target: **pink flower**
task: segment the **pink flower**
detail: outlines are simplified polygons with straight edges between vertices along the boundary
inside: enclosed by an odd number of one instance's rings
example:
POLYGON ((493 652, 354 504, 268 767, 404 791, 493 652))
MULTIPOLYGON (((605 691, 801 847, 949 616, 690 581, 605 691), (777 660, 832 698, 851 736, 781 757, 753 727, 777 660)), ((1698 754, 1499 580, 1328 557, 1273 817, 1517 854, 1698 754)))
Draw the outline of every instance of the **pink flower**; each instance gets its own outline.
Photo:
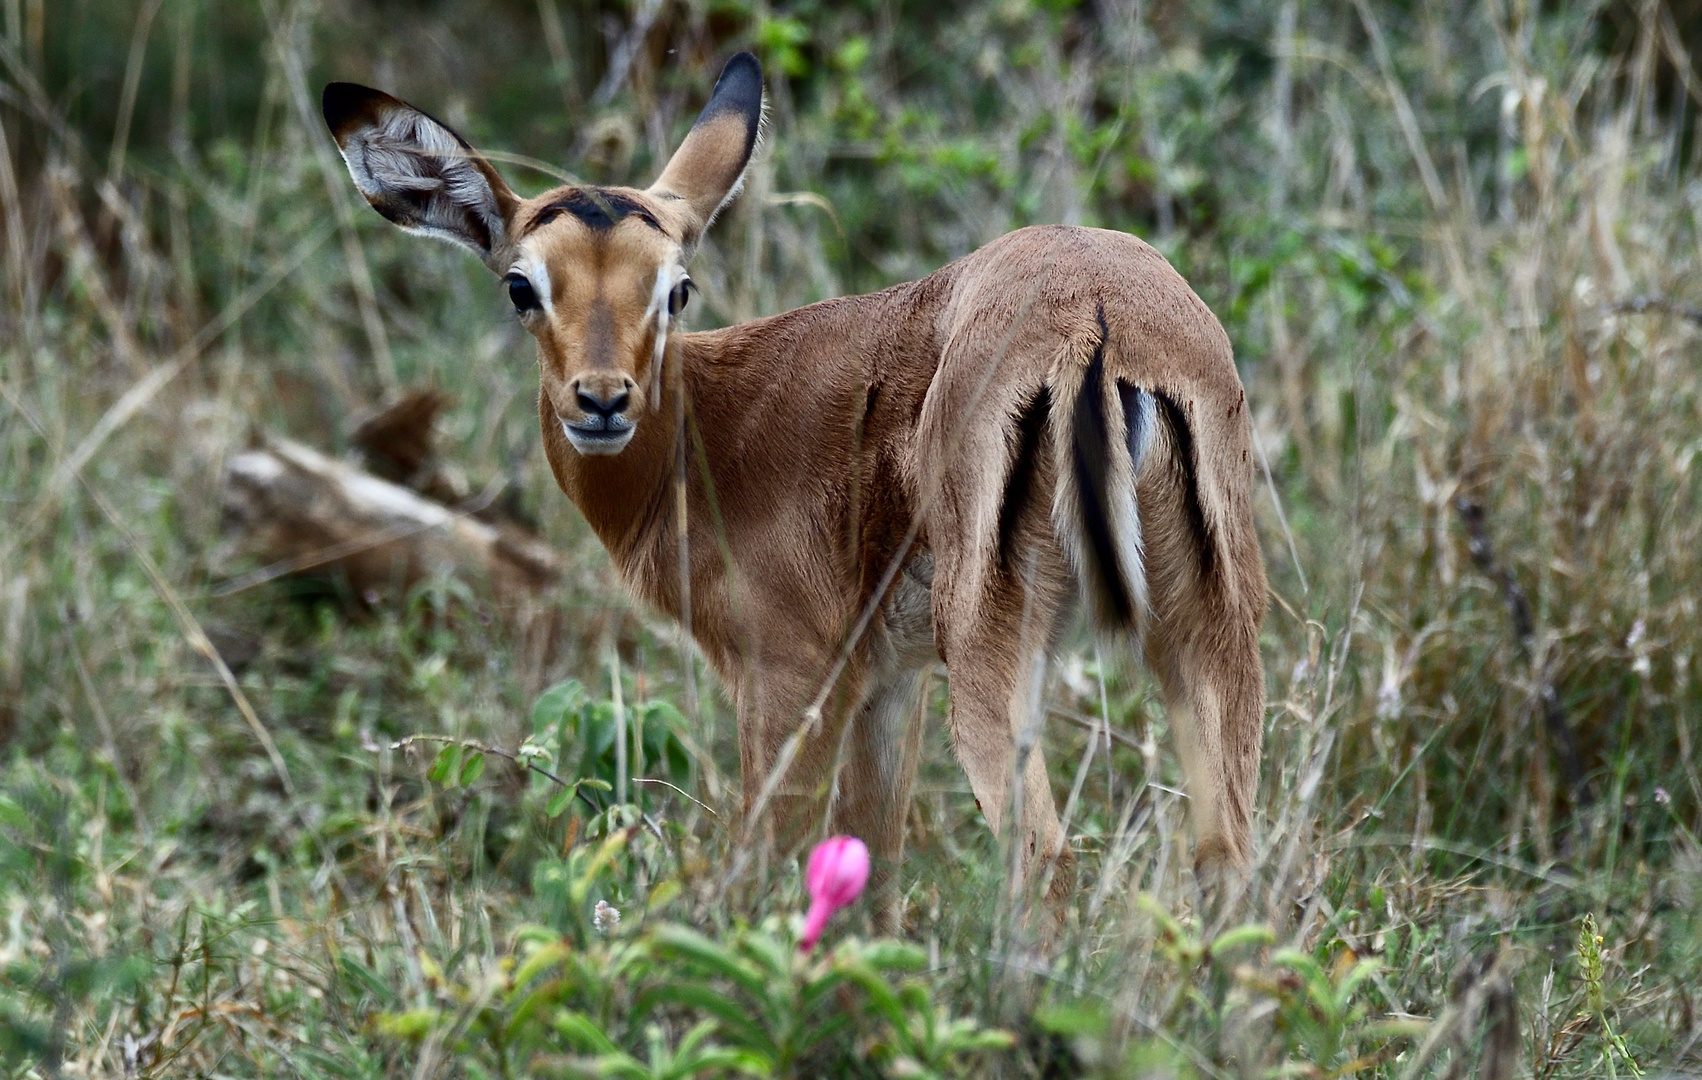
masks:
POLYGON ((864 889, 870 870, 870 860, 867 848, 861 840, 848 836, 833 836, 818 844, 811 853, 806 874, 806 885, 812 901, 806 919, 800 949, 807 952, 814 946, 832 915, 855 900, 864 889))

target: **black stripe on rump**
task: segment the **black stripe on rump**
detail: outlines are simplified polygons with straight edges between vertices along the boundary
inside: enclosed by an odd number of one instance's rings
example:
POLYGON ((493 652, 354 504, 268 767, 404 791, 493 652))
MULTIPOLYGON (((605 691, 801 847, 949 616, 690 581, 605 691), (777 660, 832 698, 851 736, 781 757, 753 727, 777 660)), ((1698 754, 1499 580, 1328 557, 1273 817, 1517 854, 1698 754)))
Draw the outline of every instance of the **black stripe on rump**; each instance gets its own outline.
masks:
POLYGON ((1112 447, 1107 420, 1103 353, 1108 332, 1102 310, 1098 313, 1100 337, 1075 403, 1072 430, 1072 466, 1083 535, 1080 554, 1085 565, 1080 568, 1090 590, 1097 593, 1101 614, 1114 624, 1127 627, 1135 625, 1135 605, 1129 584, 1122 579, 1111 522, 1110 455, 1112 447))
POLYGON ((1154 390, 1153 394, 1158 404, 1161 418, 1169 431, 1175 459, 1183 473, 1185 511, 1197 541, 1197 548, 1200 554, 1202 576, 1210 577, 1215 561, 1215 551, 1200 499, 1197 476, 1196 453, 1191 430, 1183 407, 1165 392, 1154 390))
POLYGON ((1049 419, 1052 402, 1050 387, 1042 384, 1017 416, 1014 433, 1016 445, 1001 504, 998 525, 998 555, 1001 565, 1009 572, 1013 571, 1017 533, 1032 494, 1042 441, 1049 419))

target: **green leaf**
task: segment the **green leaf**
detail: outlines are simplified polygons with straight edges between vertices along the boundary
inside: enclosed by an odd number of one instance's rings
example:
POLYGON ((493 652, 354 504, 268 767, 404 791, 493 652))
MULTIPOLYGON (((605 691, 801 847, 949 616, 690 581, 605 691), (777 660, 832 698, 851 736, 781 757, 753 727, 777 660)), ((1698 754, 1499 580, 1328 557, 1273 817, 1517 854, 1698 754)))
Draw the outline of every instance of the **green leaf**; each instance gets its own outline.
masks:
POLYGON ((1254 924, 1245 924, 1225 931, 1212 941, 1209 947, 1210 953, 1215 956, 1241 949, 1268 946, 1274 942, 1275 936, 1270 927, 1254 924))
POLYGON ((895 1024, 901 1026, 904 1020, 905 1009, 894 988, 873 968, 859 959, 838 960, 833 967, 847 979, 859 985, 868 996, 873 1007, 895 1024))
POLYGON ((961 1035, 954 1035, 949 1048, 954 1052, 970 1052, 982 1050, 1004 1050, 1015 1046, 1016 1039, 1013 1033, 1000 1029, 981 1028, 971 1020, 967 1025, 974 1030, 961 1035))
POLYGON ((570 805, 577 793, 577 785, 560 787, 548 800, 545 810, 546 817, 553 819, 561 815, 570 805))
POLYGON ((572 947, 564 940, 557 938, 534 949, 512 975, 512 982, 517 990, 522 990, 541 973, 549 969, 562 964, 572 956, 572 947))
POLYGON ((449 785, 451 776, 455 775, 462 748, 455 744, 446 744, 438 753, 427 775, 429 781, 447 786, 449 785))
POLYGON ((618 1048, 595 1022, 581 1012, 564 1008, 553 1019, 553 1028, 573 1045, 584 1052, 606 1055, 619 1054, 618 1048))
POLYGON ((652 889, 645 903, 645 910, 647 914, 655 912, 677 897, 683 889, 677 878, 665 878, 652 889))
POLYGON ((346 952, 340 952, 337 957, 337 964, 344 978, 359 985, 367 993, 380 1002, 391 1003, 397 1000, 393 989, 372 970, 346 952))
POLYGON ((32 819, 19 803, 4 794, 0 794, 0 824, 6 824, 23 831, 29 830, 32 824, 32 819))
POLYGON ((474 751, 469 753, 459 770, 459 783, 463 786, 469 786, 478 780, 484 771, 486 759, 484 753, 480 751, 474 751))
POLYGON ((578 874, 569 886, 569 895, 574 909, 582 911, 592 883, 608 866, 629 841, 630 835, 627 830, 620 830, 604 840, 591 858, 576 867, 578 874))
POLYGON ((570 679, 546 689, 535 702, 532 714, 533 732, 540 735, 561 722, 566 714, 580 706, 584 699, 583 685, 576 680, 570 679))
POLYGON ((762 973, 752 965, 740 959, 723 946, 694 930, 679 926, 664 926, 657 930, 654 938, 659 954, 678 957, 734 981, 754 995, 761 997, 766 995, 766 981, 762 973))
POLYGON ((721 1021, 724 1035, 741 1048, 757 1052, 770 1060, 779 1054, 779 1050, 770 1033, 754 1019, 748 1006, 722 992, 695 981, 666 982, 647 990, 636 999, 633 1009, 634 1019, 646 1016, 656 1005, 665 1004, 691 1007, 721 1021))
POLYGON ((376 1024, 380 1032, 393 1038, 415 1040, 425 1037, 440 1022, 441 1014, 438 1009, 420 1008, 397 1013, 378 1014, 376 1024))
POLYGON ((798 992, 799 1007, 806 1011, 813 1009, 829 994, 845 982, 846 977, 841 967, 828 967, 824 974, 807 982, 798 992))
POLYGON ((1321 966, 1310 954, 1291 948, 1285 948, 1276 952, 1271 959, 1272 965, 1287 968, 1293 971, 1309 984, 1315 985, 1322 984, 1327 985, 1327 979, 1321 966))
POLYGON ((907 943, 887 940, 871 942, 860 950, 860 959, 879 970, 920 971, 926 969, 928 962, 927 954, 924 949, 907 943))
POLYGON ((1382 968, 1382 962, 1374 956, 1360 960, 1338 983, 1336 990, 1339 999, 1344 1005, 1364 982, 1382 968))
POLYGON ((560 1005, 577 986, 575 981, 565 977, 539 980, 529 987, 527 992, 511 1005, 506 1023, 501 1028, 504 1038, 511 1042, 520 1038, 534 1017, 553 1005, 560 1005))

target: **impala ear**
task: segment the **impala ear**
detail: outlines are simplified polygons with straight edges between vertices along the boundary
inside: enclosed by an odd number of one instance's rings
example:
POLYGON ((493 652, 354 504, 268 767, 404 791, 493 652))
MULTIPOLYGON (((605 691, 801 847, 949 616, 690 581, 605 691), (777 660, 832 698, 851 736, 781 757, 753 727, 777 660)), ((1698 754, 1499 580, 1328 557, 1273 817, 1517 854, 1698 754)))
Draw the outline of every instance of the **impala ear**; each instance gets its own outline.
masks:
POLYGON ((711 96, 687 136, 651 189, 656 196, 683 199, 690 211, 686 240, 688 246, 697 242, 721 208, 737 194, 762 125, 763 111, 762 71, 759 62, 753 54, 744 51, 731 58, 722 70, 711 96))
POLYGON ((511 221, 519 201, 494 168, 452 129, 427 114, 383 92, 355 84, 337 82, 324 87, 322 112, 357 188, 376 211, 408 231, 450 240, 473 250, 496 273, 506 272, 512 259, 511 221))

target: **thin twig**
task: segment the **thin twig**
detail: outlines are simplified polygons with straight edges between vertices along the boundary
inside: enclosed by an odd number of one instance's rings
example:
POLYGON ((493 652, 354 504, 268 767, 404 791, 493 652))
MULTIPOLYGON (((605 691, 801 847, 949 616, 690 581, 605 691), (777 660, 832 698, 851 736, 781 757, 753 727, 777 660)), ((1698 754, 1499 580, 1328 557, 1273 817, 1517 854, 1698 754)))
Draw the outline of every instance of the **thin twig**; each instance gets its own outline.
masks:
POLYGON ((715 817, 719 817, 715 810, 670 782, 660 779, 634 776, 630 778, 631 782, 637 784, 657 784, 668 788, 680 795, 715 817))
POLYGON ((599 108, 607 105, 623 86, 639 49, 654 23, 662 7, 661 0, 644 0, 634 17, 633 24, 612 49, 609 69, 591 97, 592 107, 599 108))
POLYGON ((1309 594, 1309 585, 1298 552, 1296 543, 1287 518, 1281 498, 1277 491, 1266 451, 1260 438, 1256 424, 1251 424, 1249 430, 1267 482, 1267 487, 1294 566, 1303 596, 1309 594))
MULTIPOLYGON (((471 739, 455 736, 421 733, 407 736, 389 744, 387 748, 391 750, 405 749, 415 743, 434 743, 455 745, 508 760, 521 768, 535 772, 565 788, 579 788, 579 782, 566 780, 530 760, 523 760, 518 754, 499 747, 487 745, 471 739)), ((585 797, 588 804, 595 807, 581 790, 580 797, 585 797)))
POLYGON ((1055 705, 1048 705, 1047 710, 1050 715, 1061 719, 1075 727, 1088 731, 1096 736, 1104 736, 1124 747, 1140 753, 1142 749, 1141 743, 1125 733, 1109 727, 1107 721, 1055 705))

